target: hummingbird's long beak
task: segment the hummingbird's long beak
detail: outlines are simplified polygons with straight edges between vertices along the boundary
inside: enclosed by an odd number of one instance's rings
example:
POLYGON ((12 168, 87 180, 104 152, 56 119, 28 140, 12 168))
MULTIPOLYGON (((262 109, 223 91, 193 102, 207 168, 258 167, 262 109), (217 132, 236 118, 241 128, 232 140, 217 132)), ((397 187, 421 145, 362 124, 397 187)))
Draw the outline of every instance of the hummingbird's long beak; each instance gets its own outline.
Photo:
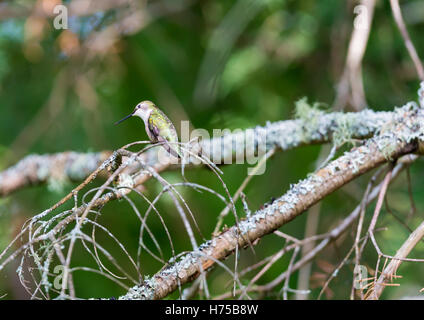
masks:
POLYGON ((134 112, 132 112, 132 113, 120 120, 114 123, 114 125, 116 125, 131 117, 132 115, 133 117, 134 112))

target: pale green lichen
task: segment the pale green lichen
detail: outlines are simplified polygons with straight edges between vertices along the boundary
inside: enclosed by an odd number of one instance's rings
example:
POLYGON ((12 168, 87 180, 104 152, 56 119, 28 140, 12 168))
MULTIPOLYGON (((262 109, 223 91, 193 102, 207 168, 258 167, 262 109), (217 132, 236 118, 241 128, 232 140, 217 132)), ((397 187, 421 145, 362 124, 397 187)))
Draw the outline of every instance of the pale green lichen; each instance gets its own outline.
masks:
POLYGON ((324 113, 324 111, 323 111, 318 108, 324 104, 317 102, 316 102, 311 105, 308 102, 308 97, 304 97, 295 102, 295 118, 300 119, 306 121, 317 121, 319 117, 321 117, 324 113))
POLYGON ((338 148, 347 143, 348 144, 353 145, 354 141, 353 137, 356 133, 357 131, 355 130, 354 123, 352 117, 351 117, 344 115, 339 115, 341 116, 337 118, 336 123, 336 128, 334 132, 333 133, 333 141, 334 145, 338 148))
POLYGON ((393 157, 399 145, 399 142, 409 143, 423 141, 424 135, 424 128, 422 124, 423 113, 423 109, 419 107, 416 102, 410 102, 399 108, 394 109, 392 120, 381 128, 380 133, 380 138, 377 145, 380 151, 388 161, 393 161, 393 157))
POLYGON ((392 137, 388 137, 385 139, 379 139, 377 146, 380 152, 382 153, 386 160, 391 161, 393 161, 393 155, 397 148, 396 141, 393 136, 392 137))
POLYGON ((355 174, 359 172, 359 167, 364 164, 365 159, 364 161, 365 156, 369 151, 369 149, 365 147, 362 147, 358 148, 352 152, 353 157, 352 157, 350 165, 351 168, 353 173, 355 173, 355 174))
POLYGON ((156 282, 154 277, 145 276, 144 280, 142 285, 137 285, 129 289, 128 293, 118 298, 120 300, 153 300, 156 286, 156 282))
POLYGON ((320 120, 325 113, 318 108, 321 104, 316 102, 312 105, 309 104, 307 97, 304 97, 295 102, 295 118, 304 122, 300 128, 302 130, 298 132, 298 136, 303 140, 309 140, 315 134, 319 131, 320 125, 320 120))

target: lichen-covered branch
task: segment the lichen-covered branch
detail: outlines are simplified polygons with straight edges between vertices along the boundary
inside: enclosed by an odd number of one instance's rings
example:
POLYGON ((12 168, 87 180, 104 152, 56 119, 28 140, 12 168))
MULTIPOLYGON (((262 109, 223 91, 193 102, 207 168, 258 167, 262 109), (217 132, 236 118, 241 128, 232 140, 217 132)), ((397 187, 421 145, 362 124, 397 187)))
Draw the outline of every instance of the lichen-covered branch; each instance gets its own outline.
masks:
POLYGON ((37 185, 48 182, 61 181, 82 181, 95 170, 112 154, 109 150, 97 153, 88 153, 66 152, 48 155, 30 155, 21 160, 15 165, 0 173, 0 197, 9 195, 13 192, 25 187, 33 185, 37 185))
POLYGON ((146 278, 142 285, 134 287, 120 299, 161 299, 177 289, 179 283, 183 284, 193 280, 200 274, 199 265, 205 270, 213 266, 217 260, 221 260, 233 253, 237 246, 244 247, 267 234, 272 232, 298 216, 311 206, 355 178, 388 161, 392 161, 405 154, 423 150, 424 138, 424 111, 413 104, 409 104, 394 111, 392 120, 381 131, 379 135, 368 140, 365 144, 346 153, 306 179, 294 185, 282 196, 269 206, 257 212, 249 218, 240 222, 239 226, 234 226, 200 246, 198 251, 191 252, 181 257, 178 261, 171 264, 150 278, 146 278))
MULTIPOLYGON (((248 131, 252 138, 251 145, 261 152, 265 152, 275 147, 279 150, 284 151, 304 145, 327 143, 336 135, 338 139, 363 139, 369 137, 392 118, 392 112, 375 112, 371 110, 366 110, 356 113, 342 113, 338 112, 328 113, 312 108, 306 108, 299 113, 300 119, 280 121, 257 127, 202 141, 201 148, 205 155, 217 164, 230 164, 241 144, 246 147, 245 139, 248 131)), ((110 150, 97 153, 84 153, 67 152, 48 155, 29 155, 12 167, 0 173, 0 197, 5 196, 24 187, 41 184, 50 181, 61 180, 82 181, 104 161, 111 154, 110 150)), ((145 163, 154 167, 158 172, 170 168, 170 161, 158 161, 158 148, 152 148, 141 155, 145 163)), ((137 186, 145 182, 151 176, 141 174, 136 177, 132 183, 133 186, 137 186)), ((127 171, 134 173, 141 169, 139 162, 135 161, 127 171)))
MULTIPOLYGON (((298 119, 281 121, 270 123, 262 127, 260 126, 252 129, 250 134, 254 139, 253 144, 259 148, 266 148, 258 151, 265 152, 275 147, 283 151, 289 150, 300 146, 324 143, 330 142, 335 134, 340 139, 360 139, 369 138, 386 123, 392 119, 392 112, 376 112, 368 109, 360 112, 348 113, 337 112, 327 113, 312 107, 301 101, 297 107, 297 113, 298 119)), ((218 159, 218 161, 228 160, 232 158, 239 145, 244 143, 246 135, 245 131, 207 140, 202 142, 202 149, 209 157, 212 160, 218 159)))

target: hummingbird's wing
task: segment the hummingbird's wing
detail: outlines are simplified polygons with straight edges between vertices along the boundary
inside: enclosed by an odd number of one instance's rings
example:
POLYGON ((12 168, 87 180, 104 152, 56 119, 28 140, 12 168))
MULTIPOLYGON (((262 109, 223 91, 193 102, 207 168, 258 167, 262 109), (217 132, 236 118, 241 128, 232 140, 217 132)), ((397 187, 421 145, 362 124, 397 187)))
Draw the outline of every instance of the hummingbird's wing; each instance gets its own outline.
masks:
POLYGON ((150 140, 151 141, 155 143, 156 142, 158 142, 157 136, 158 138, 158 134, 157 130, 154 130, 150 124, 150 121, 147 121, 145 124, 145 130, 150 140))
POLYGON ((174 126, 171 121, 167 118, 165 114, 158 109, 152 112, 147 122, 148 124, 148 131, 149 137, 151 134, 152 141, 157 141, 163 143, 163 147, 171 154, 176 157, 181 158, 179 150, 178 141, 178 137, 174 126))

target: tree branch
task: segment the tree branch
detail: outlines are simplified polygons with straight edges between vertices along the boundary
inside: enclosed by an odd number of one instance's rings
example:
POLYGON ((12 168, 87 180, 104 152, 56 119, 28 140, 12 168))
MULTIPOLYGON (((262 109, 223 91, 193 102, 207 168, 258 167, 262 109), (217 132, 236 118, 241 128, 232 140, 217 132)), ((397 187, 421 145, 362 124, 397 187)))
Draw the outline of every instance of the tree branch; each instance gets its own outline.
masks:
POLYGON ((265 235, 270 233, 292 220, 314 204, 352 180, 388 161, 393 160, 402 155, 414 152, 418 150, 423 150, 424 130, 424 111, 411 104, 409 104, 394 112, 392 121, 385 127, 379 135, 367 141, 363 146, 356 148, 335 160, 314 174, 294 185, 282 196, 271 205, 257 212, 249 218, 240 222, 238 226, 234 226, 200 246, 198 251, 193 251, 184 255, 176 262, 170 264, 150 278, 146 278, 142 285, 131 288, 127 294, 119 299, 161 299, 176 290, 179 284, 183 284, 196 279, 200 275, 199 265, 206 271, 214 265, 215 261, 222 260, 234 252, 237 247, 244 247, 265 235))
POLYGON ((86 178, 92 172, 98 168, 101 163, 107 159, 111 154, 110 150, 97 153, 88 153, 66 152, 48 155, 29 155, 10 168, 0 173, 0 197, 6 196, 18 190, 28 186, 37 185, 55 180, 66 181, 80 181, 86 178))
MULTIPOLYGON (((208 158, 217 164, 230 164, 242 142, 245 148, 245 136, 249 131, 254 140, 252 145, 267 149, 260 152, 267 152, 275 147, 279 150, 284 151, 305 145, 324 143, 331 141, 332 135, 336 132, 343 130, 347 127, 352 138, 359 139, 368 138, 392 118, 392 112, 375 112, 370 110, 354 113, 343 113, 339 112, 327 113, 314 109, 301 119, 280 121, 223 136, 210 139, 206 139, 201 142, 201 148, 208 158)), ((95 170, 111 153, 110 151, 83 154, 72 152, 67 152, 50 155, 29 155, 12 167, 0 173, 0 197, 8 195, 24 187, 42 184, 55 177, 68 178, 73 181, 81 181, 87 177, 90 172, 95 170)), ((172 167, 169 161, 159 161, 158 154, 158 148, 153 148, 141 155, 145 163, 153 167, 159 172, 172 167)), ((133 182, 136 187, 150 178, 150 175, 141 174, 133 182)), ((127 171, 134 173, 142 168, 136 160, 127 171)))

